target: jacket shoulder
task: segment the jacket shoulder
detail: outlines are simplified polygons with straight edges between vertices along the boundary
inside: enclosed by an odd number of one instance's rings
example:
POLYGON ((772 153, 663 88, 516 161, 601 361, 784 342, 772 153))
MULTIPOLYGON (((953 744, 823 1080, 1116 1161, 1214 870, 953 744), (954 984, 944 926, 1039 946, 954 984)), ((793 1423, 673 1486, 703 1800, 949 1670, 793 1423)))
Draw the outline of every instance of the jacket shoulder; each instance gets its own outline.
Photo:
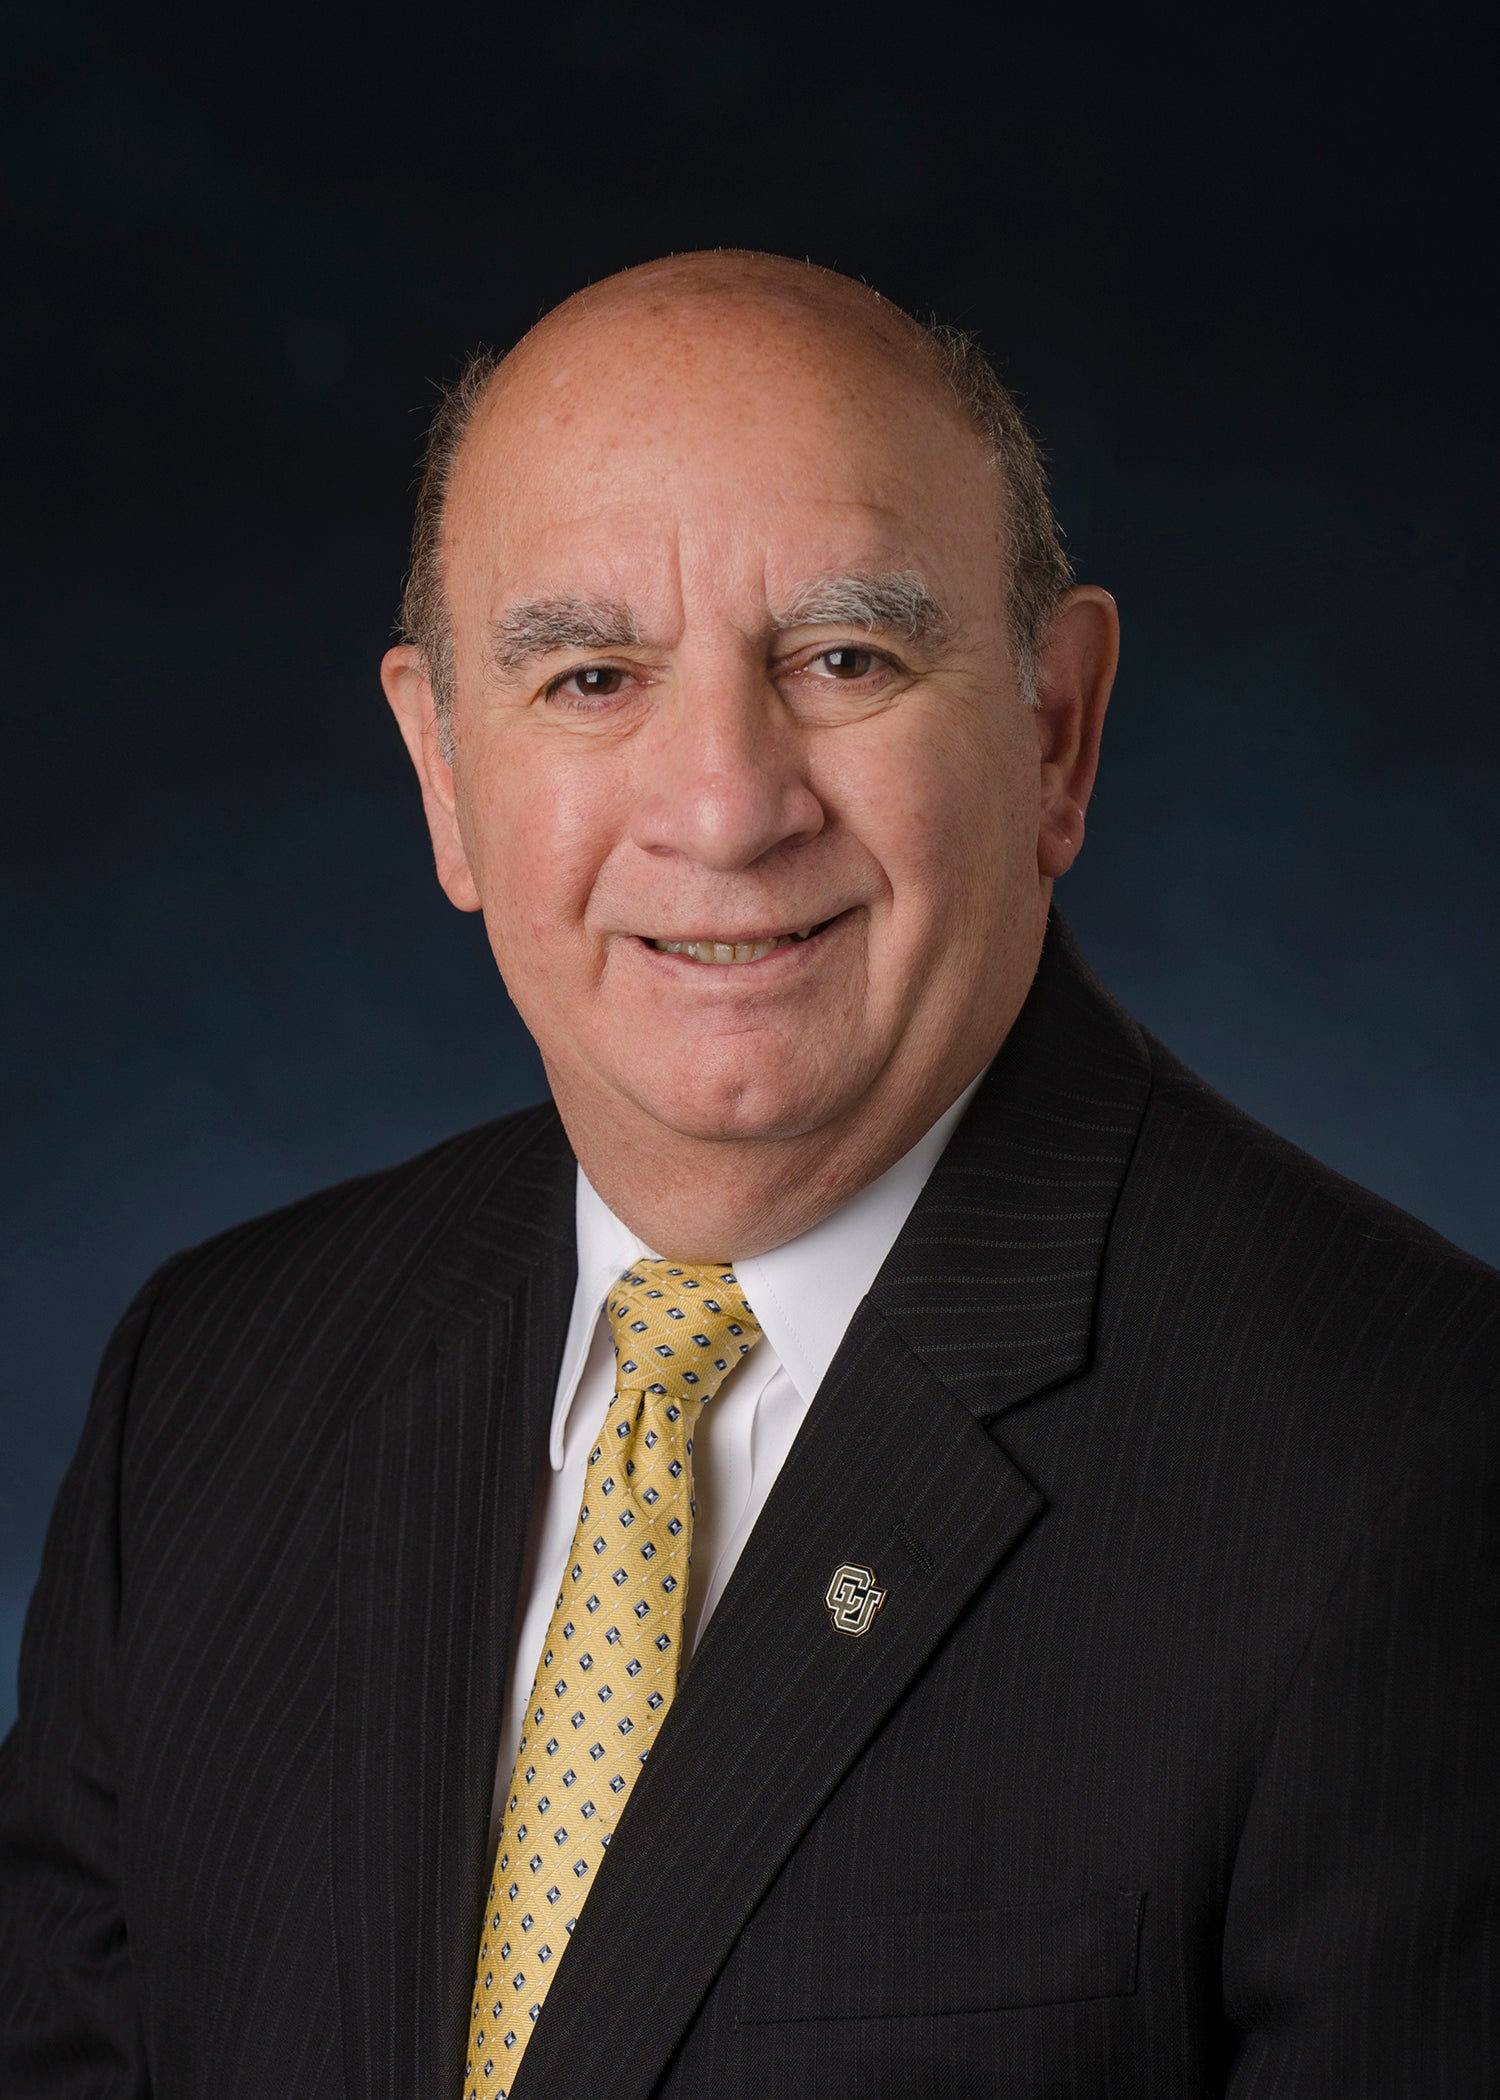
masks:
POLYGON ((146 1285, 124 1323, 139 1335, 139 1369, 148 1384, 191 1382, 197 1392, 252 1365, 285 1379, 297 1364, 299 1387, 362 1360, 395 1362, 419 1327, 430 1331, 445 1311, 479 1310, 538 1259, 572 1242, 573 1159, 554 1106, 546 1101, 451 1137, 409 1160, 343 1181, 229 1229, 171 1258, 146 1285))
POLYGON ((1252 1359, 1272 1367, 1282 1387, 1355 1396, 1367 1430, 1388 1409, 1391 1427, 1500 1390, 1500 1274, 1416 1218, 1319 1161, 1226 1100, 1147 1033, 1153 1081, 1123 1207, 1132 1231, 1153 1243, 1164 1279, 1201 1335, 1250 1337, 1252 1359))
POLYGON ((337 1182, 231 1227, 172 1257, 166 1266, 183 1276, 221 1269, 237 1270, 293 1252, 316 1264, 321 1257, 347 1260, 351 1241, 357 1241, 370 1283, 388 1262, 407 1267, 415 1247, 436 1230, 498 1194, 522 1198, 522 1188, 541 1177, 550 1182, 567 1144, 551 1101, 533 1104, 445 1139, 411 1158, 337 1182))

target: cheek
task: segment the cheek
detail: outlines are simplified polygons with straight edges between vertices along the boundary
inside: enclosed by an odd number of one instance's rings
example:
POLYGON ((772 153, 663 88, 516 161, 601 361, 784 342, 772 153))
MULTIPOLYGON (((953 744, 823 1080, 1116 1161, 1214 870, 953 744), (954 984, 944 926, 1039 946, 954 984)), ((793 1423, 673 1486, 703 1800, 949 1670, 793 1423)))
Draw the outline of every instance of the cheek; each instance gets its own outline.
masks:
POLYGON ((889 893, 888 910, 913 938, 930 937, 933 928, 953 932, 967 919, 992 916, 998 896, 1022 876, 1035 854, 1034 823, 1028 839, 1019 757, 989 725, 969 722, 952 711, 932 713, 926 720, 844 756, 829 782, 847 823, 884 872, 889 893))
POLYGON ((525 968, 528 957, 545 951, 549 967, 562 968, 566 957, 559 936, 578 931, 611 837, 611 786, 602 769, 567 763, 568 753, 501 750, 492 752, 465 797, 464 830, 492 944, 503 969, 525 968))

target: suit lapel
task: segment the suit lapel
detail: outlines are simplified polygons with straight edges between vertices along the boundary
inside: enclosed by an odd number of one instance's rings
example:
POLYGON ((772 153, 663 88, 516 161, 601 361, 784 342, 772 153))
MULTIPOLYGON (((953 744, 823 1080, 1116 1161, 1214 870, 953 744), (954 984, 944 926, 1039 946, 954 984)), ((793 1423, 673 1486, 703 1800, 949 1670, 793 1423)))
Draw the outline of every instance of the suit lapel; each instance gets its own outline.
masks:
POLYGON ((1143 1033, 1089 971, 1060 917, 1054 912, 1031 994, 873 1286, 871 1297, 915 1352, 976 1416, 987 1420, 1081 1372, 1089 1359, 1098 1286, 1108 1233, 1143 1118, 1150 1087, 1150 1058, 1143 1033))
POLYGON ((530 1511, 573 1292, 572 1162, 553 1117, 530 1148, 510 1160, 412 1281, 430 1316, 416 1356, 354 1416, 347 1445, 339 1550, 332 1809, 334 1890, 346 2084, 352 2100, 385 2100, 392 2092, 459 2092, 478 1926, 488 1868, 485 1845, 503 1693, 530 1511))
POLYGON ((1053 921, 1033 993, 842 1344, 682 1685, 562 1963, 516 2085, 517 2098, 586 2092, 591 2100, 639 2100, 651 2090, 753 1910, 793 1846, 970 1600, 1026 1532, 1045 1502, 987 1425, 992 1417, 1078 1373, 1087 1360, 1104 1241, 1147 1099, 1149 1068, 1141 1035, 1087 973, 1060 922, 1053 921), (864 1638, 837 1633, 823 1601, 833 1570, 845 1561, 870 1567, 888 1596, 864 1638))
POLYGON ((591 2100, 639 2100, 649 2092, 755 1905, 802 1832, 974 1592, 1040 1509, 1042 1499, 964 1407, 949 1395, 870 1305, 863 1307, 745 1550, 638 1783, 556 1979, 515 2087, 521 2096, 585 2092, 591 2100), (836 1633, 823 1599, 835 1568, 845 1560, 871 1568, 888 1595, 865 1638, 836 1633))

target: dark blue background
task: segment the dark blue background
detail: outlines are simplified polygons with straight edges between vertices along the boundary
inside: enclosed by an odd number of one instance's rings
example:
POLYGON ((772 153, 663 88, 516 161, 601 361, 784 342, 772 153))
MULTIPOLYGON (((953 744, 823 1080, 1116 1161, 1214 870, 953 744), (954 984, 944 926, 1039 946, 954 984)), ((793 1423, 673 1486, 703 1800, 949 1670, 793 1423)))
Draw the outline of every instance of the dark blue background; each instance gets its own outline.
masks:
POLYGON ((808 254, 981 333, 1042 430, 1078 570, 1119 595, 1127 643, 1085 859, 1062 900, 1097 963, 1131 1006, 1224 1092, 1490 1260, 1499 1259, 1496 926, 1500 731, 1490 656, 1494 599, 1491 103, 1465 15, 1307 22, 1254 11, 1125 12, 1107 35, 1072 17, 1052 32, 947 11, 575 5, 537 20, 502 10, 413 10, 383 32, 370 13, 108 11, 51 3, 20 30, 23 64, 0 125, 11 249, 5 566, 7 1142, 0 1712, 45 1521, 106 1332, 135 1285, 166 1254, 233 1221, 536 1096, 540 1071, 496 980, 478 924, 452 915, 432 882, 416 796, 374 680, 400 584, 414 460, 433 382, 478 340, 504 342, 580 282, 670 248, 739 243, 808 254))

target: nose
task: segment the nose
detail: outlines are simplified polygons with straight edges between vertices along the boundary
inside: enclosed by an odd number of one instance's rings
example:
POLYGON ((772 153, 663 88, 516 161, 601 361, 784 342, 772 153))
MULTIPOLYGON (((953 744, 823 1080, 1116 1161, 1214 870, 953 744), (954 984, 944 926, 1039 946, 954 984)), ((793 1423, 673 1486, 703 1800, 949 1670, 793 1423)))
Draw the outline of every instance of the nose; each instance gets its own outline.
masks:
POLYGON ((719 661, 680 670, 671 699, 636 752, 630 835, 643 852, 680 854, 718 873, 748 868, 774 850, 815 837, 825 824, 825 811, 808 775, 806 733, 791 717, 774 685, 757 666, 719 661))

